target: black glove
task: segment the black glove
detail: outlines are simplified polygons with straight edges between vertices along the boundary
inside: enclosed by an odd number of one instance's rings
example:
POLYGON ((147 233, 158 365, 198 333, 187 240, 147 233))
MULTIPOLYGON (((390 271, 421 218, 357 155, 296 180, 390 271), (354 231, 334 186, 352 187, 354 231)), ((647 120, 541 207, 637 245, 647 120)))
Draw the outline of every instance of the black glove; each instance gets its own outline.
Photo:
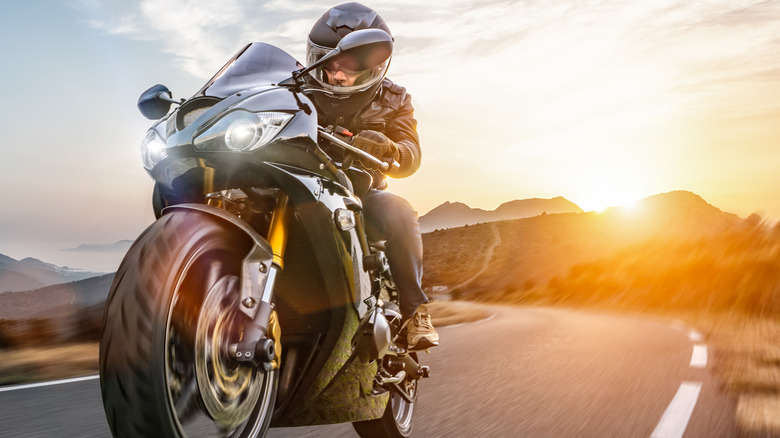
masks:
POLYGON ((366 152, 379 159, 388 158, 398 159, 398 149, 395 143, 385 135, 379 132, 371 130, 363 130, 353 140, 352 145, 366 152))

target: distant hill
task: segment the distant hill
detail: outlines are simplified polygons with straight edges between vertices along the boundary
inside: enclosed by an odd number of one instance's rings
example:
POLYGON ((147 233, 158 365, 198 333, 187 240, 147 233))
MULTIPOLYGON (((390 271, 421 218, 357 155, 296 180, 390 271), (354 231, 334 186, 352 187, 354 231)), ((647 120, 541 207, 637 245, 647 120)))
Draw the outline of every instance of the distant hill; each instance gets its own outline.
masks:
MULTIPOLYGON (((644 198, 631 208, 610 208, 603 212, 551 214, 495 223, 503 241, 495 250, 488 270, 460 293, 472 297, 543 289, 552 278, 565 276, 573 266, 606 257, 624 248, 651 240, 662 242, 689 241, 745 226, 745 221, 732 214, 721 211, 692 192, 676 191, 644 198)), ((492 224, 482 224, 461 228, 442 230, 424 234, 424 288, 455 285, 475 274, 482 265, 482 257, 493 238, 492 224)))
POLYGON ((0 254, 0 292, 29 290, 51 285, 65 283, 101 275, 103 274, 53 265, 33 258, 27 258, 19 260, 0 254))
POLYGON ((102 306, 107 296, 114 277, 113 273, 68 283, 53 285, 33 290, 12 292, 0 294, 0 319, 55 318, 76 312, 82 309, 98 305, 102 306))
POLYGON ((126 253, 129 248, 133 244, 133 240, 122 240, 117 242, 109 244, 82 244, 77 247, 73 248, 64 249, 64 251, 81 252, 99 252, 126 253))
POLYGON ((500 205, 497 209, 491 211, 469 207, 468 205, 458 202, 447 202, 435 208, 426 214, 420 217, 419 221, 422 233, 438 230, 495 221, 518 219, 540 215, 544 213, 550 214, 557 213, 575 213, 582 212, 582 208, 562 197, 556 197, 549 199, 543 199, 537 198, 511 201, 500 205))
POLYGON ((115 274, 108 274, 70 283, 54 285, 30 291, 8 292, 0 295, 0 348, 47 345, 54 345, 64 342, 94 342, 98 340, 106 299, 115 274))
POLYGON ((688 191, 674 191, 648 197, 639 201, 633 207, 612 207, 601 213, 610 224, 625 233, 636 233, 640 235, 655 234, 672 234, 690 237, 702 234, 717 233, 741 221, 737 215, 725 212, 711 205, 698 195, 688 191))

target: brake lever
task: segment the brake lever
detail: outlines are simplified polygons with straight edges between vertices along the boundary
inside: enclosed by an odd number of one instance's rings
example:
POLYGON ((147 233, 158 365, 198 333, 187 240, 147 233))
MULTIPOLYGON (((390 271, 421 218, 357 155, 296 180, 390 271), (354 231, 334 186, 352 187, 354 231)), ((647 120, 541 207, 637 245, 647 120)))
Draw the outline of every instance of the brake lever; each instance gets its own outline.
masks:
POLYGON ((392 164, 390 164, 377 158, 370 154, 345 142, 332 134, 322 127, 318 125, 318 130, 320 135, 334 144, 358 156, 361 161, 365 162, 364 159, 377 167, 383 172, 384 172, 391 168, 396 171, 401 166, 394 159, 392 164))
POLYGON ((387 161, 384 162, 389 165, 388 166, 388 170, 391 172, 397 172, 400 168, 400 163, 394 159, 391 158, 387 161))

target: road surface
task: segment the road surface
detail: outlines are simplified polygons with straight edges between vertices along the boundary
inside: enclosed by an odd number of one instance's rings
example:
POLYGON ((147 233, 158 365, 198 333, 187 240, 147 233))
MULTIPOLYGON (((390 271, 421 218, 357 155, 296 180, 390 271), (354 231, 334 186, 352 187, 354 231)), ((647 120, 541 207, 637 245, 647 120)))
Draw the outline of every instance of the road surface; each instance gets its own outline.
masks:
MULTIPOLYGON (((706 343, 696 333, 679 326, 671 326, 650 320, 547 308, 489 307, 495 314, 489 320, 440 329, 441 345, 422 357, 432 367, 432 377, 421 382, 414 437, 650 437, 654 438, 691 437, 713 438, 737 436, 734 420, 734 401, 721 392, 712 372, 712 358, 707 358, 706 343)), ((93 380, 0 392, 0 437, 104 437, 109 435, 101 404, 98 380, 93 380)), ((269 437, 356 437, 349 424, 290 429, 271 429, 269 437)))

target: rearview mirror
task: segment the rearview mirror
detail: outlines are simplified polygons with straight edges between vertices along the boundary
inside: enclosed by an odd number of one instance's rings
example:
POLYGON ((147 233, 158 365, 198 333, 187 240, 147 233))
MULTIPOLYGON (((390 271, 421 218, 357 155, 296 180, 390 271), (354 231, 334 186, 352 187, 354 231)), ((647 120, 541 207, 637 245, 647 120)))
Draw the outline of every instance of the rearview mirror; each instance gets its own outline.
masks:
POLYGON ((326 62, 340 55, 349 55, 361 61, 365 68, 371 68, 381 64, 391 56, 393 47, 393 39, 388 33, 380 29, 362 29, 350 33, 343 37, 337 45, 337 47, 309 66, 293 74, 293 77, 281 82, 280 85, 288 85, 292 84, 291 80, 298 80, 305 74, 326 62))
MULTIPOLYGON (((393 39, 388 33, 380 29, 364 29, 349 33, 341 39, 336 48, 337 54, 348 54, 358 59, 361 59, 366 66, 370 68, 379 65, 391 56, 393 48, 393 39)), ((333 52, 332 52, 323 57, 328 59, 333 52)))
POLYGON ((161 84, 157 84, 144 92, 140 96, 137 104, 140 111, 146 118, 153 120, 159 119, 166 115, 170 109, 171 103, 178 103, 172 98, 172 94, 168 88, 161 84))

